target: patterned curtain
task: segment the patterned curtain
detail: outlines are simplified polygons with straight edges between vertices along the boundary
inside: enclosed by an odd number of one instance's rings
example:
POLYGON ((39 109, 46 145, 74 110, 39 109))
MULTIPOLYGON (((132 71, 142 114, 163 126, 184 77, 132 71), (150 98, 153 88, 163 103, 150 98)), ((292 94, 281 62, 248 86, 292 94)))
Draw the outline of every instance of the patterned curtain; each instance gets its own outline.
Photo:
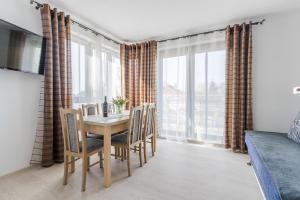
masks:
POLYGON ((42 166, 49 166, 56 162, 62 162, 64 157, 63 139, 59 114, 59 107, 71 107, 72 105, 71 55, 71 41, 70 22, 71 24, 70 16, 66 16, 61 12, 57 13, 56 9, 51 10, 49 5, 45 4, 41 9, 41 13, 44 41, 44 46, 42 56, 42 62, 44 65, 45 72, 44 83, 44 117, 42 155, 42 161, 41 159, 42 166))
POLYGON ((121 59, 122 77, 122 93, 129 101, 130 106, 138 106, 144 103, 155 103, 156 99, 156 78, 157 80, 156 72, 157 50, 157 42, 153 41, 143 43, 130 45, 122 44, 120 48, 121 59))
POLYGON ((246 148, 244 140, 244 131, 253 129, 252 110, 252 27, 250 22, 249 24, 235 25, 232 27, 228 26, 226 30, 226 51, 227 49, 226 62, 227 71, 226 78, 226 103, 225 145, 226 148, 231 148, 233 151, 246 152, 246 148))

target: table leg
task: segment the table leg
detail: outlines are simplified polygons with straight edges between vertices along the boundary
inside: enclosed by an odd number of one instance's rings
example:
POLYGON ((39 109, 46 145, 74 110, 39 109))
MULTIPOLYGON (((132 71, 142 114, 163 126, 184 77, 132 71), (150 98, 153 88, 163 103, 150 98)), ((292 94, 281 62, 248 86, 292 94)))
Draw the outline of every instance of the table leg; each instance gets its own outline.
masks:
POLYGON ((105 127, 104 140, 104 186, 106 187, 110 187, 111 185, 111 127, 105 127))

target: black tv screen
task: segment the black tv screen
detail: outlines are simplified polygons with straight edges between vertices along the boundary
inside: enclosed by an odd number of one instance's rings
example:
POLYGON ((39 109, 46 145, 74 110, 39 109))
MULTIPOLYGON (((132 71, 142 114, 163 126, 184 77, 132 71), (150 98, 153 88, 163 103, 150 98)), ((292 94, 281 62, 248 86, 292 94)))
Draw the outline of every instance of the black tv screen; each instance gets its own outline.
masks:
POLYGON ((43 41, 43 37, 29 31, 23 29, 7 22, 0 20, 0 68, 31 73, 44 74, 44 70, 40 62, 43 41))

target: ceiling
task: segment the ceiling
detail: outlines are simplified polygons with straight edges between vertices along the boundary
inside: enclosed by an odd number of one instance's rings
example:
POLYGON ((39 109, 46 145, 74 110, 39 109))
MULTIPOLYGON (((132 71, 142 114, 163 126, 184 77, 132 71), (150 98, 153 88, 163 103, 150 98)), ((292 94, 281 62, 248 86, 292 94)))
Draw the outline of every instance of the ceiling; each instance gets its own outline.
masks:
POLYGON ((231 23, 238 20, 252 18, 258 16, 300 8, 300 0, 91 0, 87 1, 79 0, 45 0, 48 2, 70 13, 78 18, 89 22, 98 28, 124 41, 139 41, 149 39, 158 39, 193 33, 200 30, 205 31, 213 25, 231 23))

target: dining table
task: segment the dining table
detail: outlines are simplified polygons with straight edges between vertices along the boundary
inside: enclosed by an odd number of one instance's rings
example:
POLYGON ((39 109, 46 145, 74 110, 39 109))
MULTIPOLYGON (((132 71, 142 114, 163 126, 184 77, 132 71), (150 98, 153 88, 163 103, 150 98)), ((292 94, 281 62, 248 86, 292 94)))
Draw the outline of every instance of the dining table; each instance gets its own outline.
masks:
POLYGON ((101 115, 95 115, 87 116, 83 118, 84 124, 84 131, 89 132, 95 134, 103 135, 104 138, 103 143, 104 159, 103 163, 104 173, 104 182, 103 180, 104 187, 110 187, 112 182, 111 177, 111 138, 113 134, 123 131, 127 130, 129 126, 129 116, 130 112, 128 111, 123 111, 123 113, 119 114, 109 114, 108 117, 104 117, 101 115))

